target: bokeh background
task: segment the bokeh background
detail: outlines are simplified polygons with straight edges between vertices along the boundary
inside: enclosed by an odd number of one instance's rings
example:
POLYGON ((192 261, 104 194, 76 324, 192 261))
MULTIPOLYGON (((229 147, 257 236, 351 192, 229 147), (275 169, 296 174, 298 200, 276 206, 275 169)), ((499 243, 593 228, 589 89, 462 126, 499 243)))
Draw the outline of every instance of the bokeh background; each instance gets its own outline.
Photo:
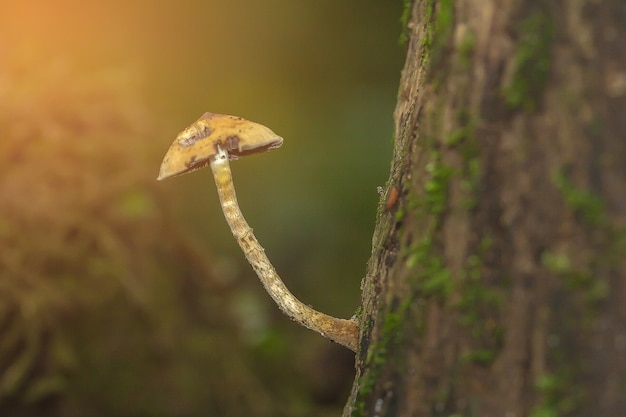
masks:
POLYGON ((243 212, 287 285, 304 301, 329 314, 349 318, 356 310, 379 198, 375 187, 385 184, 391 156, 392 116, 404 51, 399 44, 402 2, 373 0, 263 1, 155 1, 0 0, 0 416, 339 416, 353 378, 353 354, 286 320, 271 302, 238 249, 220 211, 209 170, 156 183, 160 160, 177 133, 206 111, 238 115, 266 125, 286 139, 282 149, 233 163, 235 182, 243 212))

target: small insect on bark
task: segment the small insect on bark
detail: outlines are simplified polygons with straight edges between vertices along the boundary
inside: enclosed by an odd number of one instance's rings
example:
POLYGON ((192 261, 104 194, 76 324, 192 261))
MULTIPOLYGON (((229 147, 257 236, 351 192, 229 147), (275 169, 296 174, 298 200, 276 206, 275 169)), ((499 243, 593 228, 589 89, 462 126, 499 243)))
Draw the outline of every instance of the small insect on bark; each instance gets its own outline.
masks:
POLYGON ((399 192, 397 187, 393 185, 389 192, 387 198, 386 207, 386 211, 390 211, 396 204, 399 196, 399 192))

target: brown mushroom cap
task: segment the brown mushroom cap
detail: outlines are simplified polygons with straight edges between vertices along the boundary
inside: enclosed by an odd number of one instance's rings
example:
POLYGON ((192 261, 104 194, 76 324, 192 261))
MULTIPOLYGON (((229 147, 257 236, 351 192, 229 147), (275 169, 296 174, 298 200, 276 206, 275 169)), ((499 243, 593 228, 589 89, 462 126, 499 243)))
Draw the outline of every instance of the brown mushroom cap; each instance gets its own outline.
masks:
POLYGON ((206 166, 217 152, 218 145, 228 152, 229 159, 233 160, 241 156, 268 151, 280 147, 284 140, 268 128, 260 124, 249 121, 240 117, 207 112, 178 135, 168 150, 162 162, 157 180, 161 180, 196 170, 206 166))

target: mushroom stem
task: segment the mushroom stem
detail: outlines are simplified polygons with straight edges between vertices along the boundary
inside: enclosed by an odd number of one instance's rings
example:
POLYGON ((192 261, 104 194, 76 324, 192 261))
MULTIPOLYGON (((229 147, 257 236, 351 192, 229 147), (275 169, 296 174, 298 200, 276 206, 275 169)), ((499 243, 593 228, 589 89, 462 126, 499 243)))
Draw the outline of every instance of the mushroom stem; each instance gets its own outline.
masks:
POLYGON ((223 212, 234 236, 249 262, 258 276, 266 290, 282 311, 288 316, 302 325, 319 333, 323 336, 356 352, 358 337, 358 330, 355 321, 336 318, 317 311, 301 302, 290 292, 282 281, 249 226, 239 208, 234 187, 229 161, 228 152, 218 145, 218 153, 212 157, 210 162, 223 212))

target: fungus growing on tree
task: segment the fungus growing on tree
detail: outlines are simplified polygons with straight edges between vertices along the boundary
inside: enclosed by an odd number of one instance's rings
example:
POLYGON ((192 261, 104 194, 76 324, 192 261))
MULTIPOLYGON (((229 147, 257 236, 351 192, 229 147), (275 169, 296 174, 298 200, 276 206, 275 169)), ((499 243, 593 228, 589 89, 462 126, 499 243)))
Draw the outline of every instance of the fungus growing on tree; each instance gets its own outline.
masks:
POLYGON ((157 180, 161 180, 196 170, 208 165, 212 170, 224 216, 235 238, 266 290, 284 313, 297 322, 356 352, 358 336, 356 321, 336 318, 317 311, 297 299, 287 288, 278 275, 242 214, 237 201, 229 161, 250 154, 263 152, 278 148, 282 145, 283 139, 265 126, 235 116, 206 113, 195 122, 180 133, 169 148, 163 160, 157 180))

